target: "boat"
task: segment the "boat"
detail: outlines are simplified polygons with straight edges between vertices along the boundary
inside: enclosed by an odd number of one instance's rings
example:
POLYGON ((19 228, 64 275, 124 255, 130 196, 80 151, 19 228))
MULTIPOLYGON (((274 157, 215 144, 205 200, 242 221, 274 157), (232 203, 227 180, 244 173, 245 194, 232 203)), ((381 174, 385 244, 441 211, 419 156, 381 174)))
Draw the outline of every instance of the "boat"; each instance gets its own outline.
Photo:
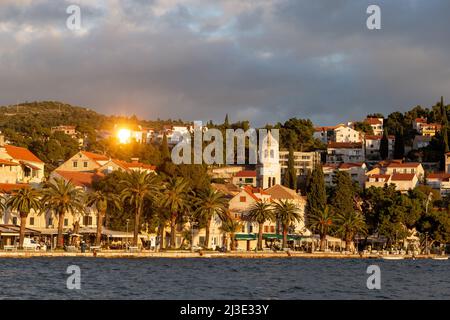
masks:
POLYGON ((433 256, 432 259, 435 260, 448 260, 448 256, 433 256))
POLYGON ((404 256, 398 255, 389 255, 385 256, 380 257, 385 260, 403 260, 404 258, 404 256))

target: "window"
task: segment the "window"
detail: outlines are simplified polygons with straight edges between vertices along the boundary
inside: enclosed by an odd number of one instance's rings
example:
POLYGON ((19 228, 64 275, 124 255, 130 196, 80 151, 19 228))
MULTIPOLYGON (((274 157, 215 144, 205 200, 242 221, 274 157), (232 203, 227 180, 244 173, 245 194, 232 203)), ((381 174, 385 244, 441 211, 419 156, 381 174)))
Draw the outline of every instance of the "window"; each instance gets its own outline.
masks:
POLYGON ((18 224, 17 221, 17 217, 13 217, 12 222, 13 225, 17 225, 18 224))
POLYGON ((249 225, 249 233, 252 233, 253 231, 253 225, 249 225))
POLYGON ((32 226, 33 226, 35 222, 34 217, 30 217, 29 225, 30 224, 32 226))
POLYGON ((83 164, 84 168, 87 168, 88 167, 88 163, 86 160, 83 164))
POLYGON ((78 162, 77 161, 73 161, 73 167, 76 168, 78 167, 78 162))
POLYGON ((67 228, 68 224, 68 220, 66 217, 64 220, 64 226, 66 226, 67 228))
POLYGON ((275 226, 270 226, 270 231, 271 233, 275 233, 275 226))
POLYGON ((264 232, 267 233, 269 232, 269 226, 264 226, 264 232))
POLYGON ((245 196, 241 196, 240 198, 240 202, 246 202, 246 197, 245 196))
POLYGON ((253 183, 253 178, 245 178, 245 183, 253 183))
POLYGON ((48 218, 48 224, 49 226, 53 225, 53 218, 48 218))
POLYGON ((88 226, 92 225, 92 217, 90 216, 84 216, 83 219, 83 224, 86 226, 88 226))

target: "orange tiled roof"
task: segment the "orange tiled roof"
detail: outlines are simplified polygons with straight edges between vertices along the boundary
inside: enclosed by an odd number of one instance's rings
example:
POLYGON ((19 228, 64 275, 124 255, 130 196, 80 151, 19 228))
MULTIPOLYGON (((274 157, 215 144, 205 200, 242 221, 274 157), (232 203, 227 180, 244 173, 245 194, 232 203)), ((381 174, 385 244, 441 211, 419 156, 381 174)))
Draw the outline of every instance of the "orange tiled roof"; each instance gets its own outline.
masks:
POLYGON ((86 151, 81 151, 81 153, 92 160, 96 161, 100 160, 101 161, 106 161, 110 159, 110 158, 104 155, 94 153, 86 151))
MULTIPOLYGON (((379 135, 365 135, 365 139, 368 140, 381 140, 383 136, 379 135)), ((388 139, 393 140, 395 139, 395 136, 393 135, 388 135, 388 139)))
POLYGON ((427 179, 433 179, 446 180, 450 178, 450 174, 448 173, 443 172, 440 172, 436 173, 430 173, 427 175, 427 179))
POLYGON ((256 177, 256 171, 252 170, 246 170, 238 172, 235 176, 238 177, 256 177))
POLYGON ((412 181, 415 176, 415 174, 411 173, 404 174, 400 173, 394 173, 391 178, 392 181, 412 181))
POLYGON ((4 183, 0 183, 0 193, 9 193, 15 190, 16 190, 24 188, 28 188, 31 186, 27 184, 14 184, 4 183))
POLYGON ((77 186, 90 187, 91 187, 93 182, 103 177, 104 175, 100 173, 83 172, 69 171, 63 171, 57 170, 56 173, 63 178, 70 181, 77 186))
POLYGON ((391 163, 387 165, 387 167, 392 168, 415 168, 419 166, 421 164, 417 162, 406 162, 404 163, 391 163))
POLYGON ((364 122, 369 123, 367 124, 373 125, 382 124, 382 122, 377 118, 366 118, 364 122))
POLYGON ((26 148, 18 147, 10 145, 5 145, 4 147, 7 153, 13 158, 18 160, 22 160, 34 162, 43 163, 43 161, 41 160, 30 151, 26 148))

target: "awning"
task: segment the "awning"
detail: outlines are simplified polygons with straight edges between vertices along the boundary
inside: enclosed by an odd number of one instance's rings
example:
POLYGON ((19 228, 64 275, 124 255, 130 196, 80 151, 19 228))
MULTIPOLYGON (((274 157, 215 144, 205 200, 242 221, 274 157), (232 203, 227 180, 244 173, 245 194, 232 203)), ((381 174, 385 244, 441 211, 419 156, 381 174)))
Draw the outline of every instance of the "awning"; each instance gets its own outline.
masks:
POLYGON ((40 168, 33 165, 27 162, 23 161, 19 161, 21 164, 33 170, 41 170, 40 168))
MULTIPOLYGON (((16 234, 18 235, 20 231, 20 226, 6 224, 2 224, 1 226, 0 224, 0 233, 3 235, 7 235, 11 236, 16 234)), ((40 231, 28 228, 25 228, 25 234, 28 235, 39 235, 40 233, 40 231)))
MULTIPOLYGON (((282 234, 268 233, 263 234, 263 239, 270 240, 276 239, 281 240, 283 239, 283 235, 282 234)), ((301 236, 297 235, 288 234, 287 236, 287 240, 290 241, 301 239, 301 236)))
POLYGON ((257 238, 258 237, 254 234, 235 234, 235 240, 256 240, 257 238))

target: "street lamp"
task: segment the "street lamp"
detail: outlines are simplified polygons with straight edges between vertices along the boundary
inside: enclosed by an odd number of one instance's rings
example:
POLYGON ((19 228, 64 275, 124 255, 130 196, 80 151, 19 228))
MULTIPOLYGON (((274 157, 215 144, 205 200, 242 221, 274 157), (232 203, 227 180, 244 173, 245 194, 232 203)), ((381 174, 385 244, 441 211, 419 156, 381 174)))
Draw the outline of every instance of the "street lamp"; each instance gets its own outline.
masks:
POLYGON ((129 243, 128 232, 128 227, 130 219, 126 219, 126 224, 127 222, 126 226, 127 240, 127 245, 129 243))

